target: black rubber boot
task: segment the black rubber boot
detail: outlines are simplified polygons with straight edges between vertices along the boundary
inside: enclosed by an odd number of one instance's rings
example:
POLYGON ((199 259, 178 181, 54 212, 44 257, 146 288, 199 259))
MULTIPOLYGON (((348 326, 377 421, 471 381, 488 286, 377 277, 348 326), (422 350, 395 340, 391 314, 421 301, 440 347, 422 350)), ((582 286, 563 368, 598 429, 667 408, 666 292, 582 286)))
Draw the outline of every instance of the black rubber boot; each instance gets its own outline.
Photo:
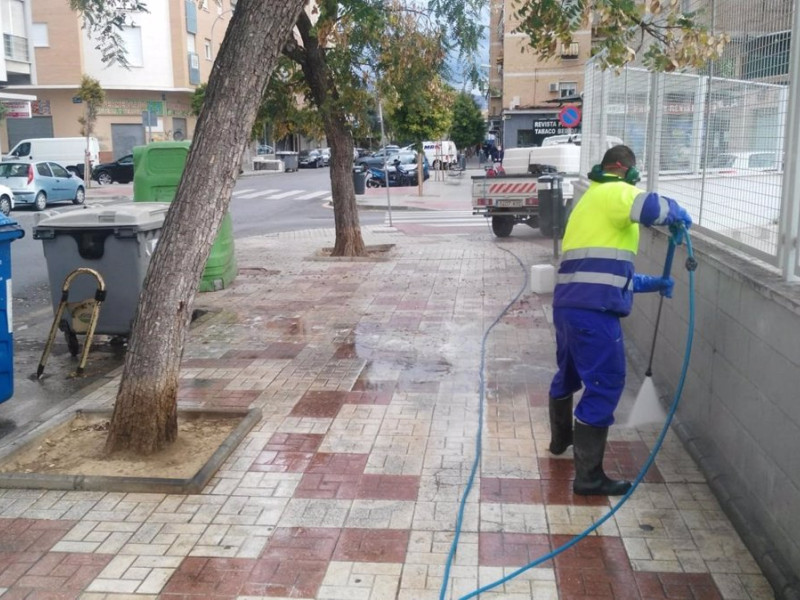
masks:
POLYGON ((608 427, 595 427, 584 424, 576 420, 574 426, 574 450, 575 478, 573 484, 574 494, 587 495, 617 496, 626 494, 631 486, 631 482, 613 480, 607 477, 603 469, 603 460, 608 432, 608 427))
POLYGON ((571 394, 561 398, 549 398, 549 412, 551 439, 549 450, 553 455, 562 455, 573 442, 573 397, 571 394))

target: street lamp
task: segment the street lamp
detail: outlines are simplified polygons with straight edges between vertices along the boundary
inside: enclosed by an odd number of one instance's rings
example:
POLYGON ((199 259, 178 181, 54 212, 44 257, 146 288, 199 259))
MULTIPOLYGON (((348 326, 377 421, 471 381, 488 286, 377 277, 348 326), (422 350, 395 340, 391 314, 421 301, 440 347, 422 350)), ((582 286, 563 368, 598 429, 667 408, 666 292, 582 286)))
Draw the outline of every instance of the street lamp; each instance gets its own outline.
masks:
POLYGON ((212 24, 210 35, 211 51, 211 56, 212 60, 215 59, 214 38, 214 33, 215 27, 218 21, 222 20, 224 15, 228 13, 233 13, 235 9, 227 9, 219 13, 212 24))

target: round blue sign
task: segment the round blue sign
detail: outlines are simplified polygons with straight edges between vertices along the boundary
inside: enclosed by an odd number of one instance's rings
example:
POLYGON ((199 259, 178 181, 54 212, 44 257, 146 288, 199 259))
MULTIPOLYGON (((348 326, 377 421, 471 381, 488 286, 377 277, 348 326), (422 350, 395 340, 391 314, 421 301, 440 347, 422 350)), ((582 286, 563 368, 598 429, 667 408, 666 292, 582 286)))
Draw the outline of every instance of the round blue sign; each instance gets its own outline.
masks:
POLYGON ((581 116, 581 111, 577 106, 571 105, 567 105, 562 108, 559 113, 558 118, 561 125, 567 128, 574 128, 580 124, 581 116))

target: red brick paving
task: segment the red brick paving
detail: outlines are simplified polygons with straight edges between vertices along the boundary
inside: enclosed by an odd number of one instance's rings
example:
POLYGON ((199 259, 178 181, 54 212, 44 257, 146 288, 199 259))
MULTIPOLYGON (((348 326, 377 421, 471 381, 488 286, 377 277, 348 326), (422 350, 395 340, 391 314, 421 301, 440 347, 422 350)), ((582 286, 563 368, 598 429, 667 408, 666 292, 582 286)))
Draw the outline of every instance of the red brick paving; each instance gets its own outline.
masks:
POLYGON ((295 404, 290 414, 291 416, 304 417, 327 418, 335 418, 345 401, 345 392, 331 391, 311 391, 305 393, 301 399, 295 404))
POLYGON ((359 562, 404 563, 411 532, 404 530, 354 529, 343 529, 334 552, 333 560, 359 562))
MULTIPOLYGON (((534 534, 491 532, 484 532, 479 534, 479 565, 487 566, 521 567, 551 552, 550 537, 544 534, 534 534)), ((548 562, 541 566, 551 567, 552 563, 548 562)))
POLYGON ((492 478, 482 478, 480 482, 480 501, 484 502, 524 504, 540 504, 542 500, 542 480, 524 479, 492 478))
POLYGON ((0 519, 0 587, 14 587, 3 595, 3 599, 10 598, 74 599, 79 597, 85 588, 105 567, 113 556, 102 554, 51 552, 52 547, 75 525, 74 521, 58 520, 0 519))
POLYGON ((418 497, 420 478, 416 476, 409 476, 374 474, 366 474, 361 477, 358 485, 357 498, 361 499, 411 501, 415 501, 418 497))
POLYGON ((303 476, 295 491, 295 497, 302 498, 372 499, 381 500, 404 500, 413 501, 417 499, 420 478, 416 476, 408 476, 373 474, 363 474, 368 460, 367 454, 330 453, 317 453, 310 460, 303 476))
POLYGON ((182 600, 187 599, 198 600, 205 598, 212 600, 233 600, 240 594, 246 580, 257 562, 253 559, 210 558, 196 557, 186 557, 165 586, 160 597, 166 600, 182 600))
POLYGON ((344 453, 316 453, 307 469, 307 473, 337 473, 362 474, 367 464, 368 458, 368 454, 344 453))
POLYGON ((296 559, 289 560, 259 559, 241 588, 241 595, 256 596, 314 598, 324 578, 328 563, 323 561, 296 559))
POLYGON ((31 552, 45 552, 51 549, 76 523, 75 521, 61 520, 8 519, 7 519, 0 519, 0 552, 16 552, 20 553, 31 552))
POLYGON ((248 470, 250 471, 265 472, 304 472, 314 457, 318 448, 322 442, 323 436, 319 434, 294 434, 276 433, 270 439, 248 470))
POLYGON ((260 558, 282 560, 292 559, 318 561, 330 561, 341 531, 334 528, 309 528, 297 527, 295 528, 276 528, 272 536, 269 540, 260 558))
POLYGON ((294 497, 301 498, 334 499, 353 499, 357 497, 358 487, 361 475, 357 474, 337 473, 305 473, 295 490, 294 497))

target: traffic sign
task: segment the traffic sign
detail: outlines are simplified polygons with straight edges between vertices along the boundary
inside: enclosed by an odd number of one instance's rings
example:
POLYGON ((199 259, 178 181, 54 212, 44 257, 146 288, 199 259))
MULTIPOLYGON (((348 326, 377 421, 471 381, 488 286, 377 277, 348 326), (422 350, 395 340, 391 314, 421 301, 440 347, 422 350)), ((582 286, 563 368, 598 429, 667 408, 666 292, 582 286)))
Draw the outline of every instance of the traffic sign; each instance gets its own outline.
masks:
POLYGON ((565 105, 560 111, 558 117, 560 123, 567 128, 575 128, 580 124, 581 118, 581 111, 577 106, 571 105, 565 105))

